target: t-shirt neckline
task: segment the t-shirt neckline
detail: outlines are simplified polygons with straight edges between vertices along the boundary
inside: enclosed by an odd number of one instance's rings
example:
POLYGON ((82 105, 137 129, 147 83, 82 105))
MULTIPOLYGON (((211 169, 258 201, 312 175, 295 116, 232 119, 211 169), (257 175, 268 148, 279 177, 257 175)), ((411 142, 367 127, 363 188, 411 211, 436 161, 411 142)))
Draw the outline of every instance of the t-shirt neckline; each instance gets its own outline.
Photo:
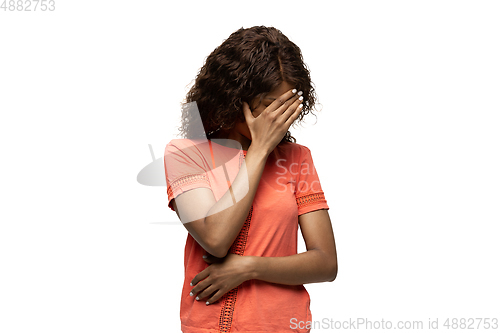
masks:
POLYGON ((245 155, 247 152, 247 150, 231 147, 228 147, 220 144, 212 140, 209 141, 212 142, 212 143, 222 147, 230 149, 239 150, 243 152, 245 155))

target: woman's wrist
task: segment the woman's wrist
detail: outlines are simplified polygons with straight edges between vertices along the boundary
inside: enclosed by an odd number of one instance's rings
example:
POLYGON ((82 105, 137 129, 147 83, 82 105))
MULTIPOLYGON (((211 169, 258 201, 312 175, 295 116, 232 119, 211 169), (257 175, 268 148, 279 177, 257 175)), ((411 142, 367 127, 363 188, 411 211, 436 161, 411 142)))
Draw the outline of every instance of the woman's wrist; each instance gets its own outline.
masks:
POLYGON ((259 273, 259 258, 261 257, 255 256, 246 256, 247 259, 248 257, 248 262, 246 268, 246 280, 257 279, 258 279, 259 273))
POLYGON ((254 155, 261 159, 262 159, 265 161, 272 150, 270 151, 267 150, 256 145, 254 145, 250 144, 249 149, 248 147, 247 156, 251 151, 251 155, 254 155))

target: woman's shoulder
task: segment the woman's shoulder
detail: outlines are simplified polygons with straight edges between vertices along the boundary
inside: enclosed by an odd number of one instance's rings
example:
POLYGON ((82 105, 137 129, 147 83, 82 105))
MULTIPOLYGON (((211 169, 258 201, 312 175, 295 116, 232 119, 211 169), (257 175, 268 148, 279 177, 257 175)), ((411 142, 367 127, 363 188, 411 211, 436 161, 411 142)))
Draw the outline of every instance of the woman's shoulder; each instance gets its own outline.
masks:
POLYGON ((289 141, 281 143, 277 146, 277 151, 280 156, 286 156, 285 158, 293 160, 302 159, 306 154, 310 153, 310 152, 309 148, 304 145, 293 142, 287 142, 289 141))
POLYGON ((170 152, 175 151, 181 150, 185 152, 192 151, 196 151, 200 150, 200 148, 207 144, 207 140, 205 139, 195 139, 179 138, 175 138, 177 139, 172 139, 166 146, 165 150, 170 152))
POLYGON ((306 152, 310 152, 310 149, 306 146, 298 143, 285 141, 287 142, 280 143, 278 146, 280 146, 284 151, 297 152, 303 153, 306 152))
POLYGON ((167 146, 171 145, 179 147, 185 147, 197 145, 205 143, 207 143, 207 139, 201 139, 203 138, 198 139, 178 138, 174 139, 172 139, 167 145, 167 146))
POLYGON ((180 159, 182 160, 186 158, 197 161, 200 161, 206 157, 207 151, 209 155, 209 151, 208 144, 207 140, 199 139, 176 138, 171 140, 165 147, 164 155, 171 157, 175 159, 180 159))

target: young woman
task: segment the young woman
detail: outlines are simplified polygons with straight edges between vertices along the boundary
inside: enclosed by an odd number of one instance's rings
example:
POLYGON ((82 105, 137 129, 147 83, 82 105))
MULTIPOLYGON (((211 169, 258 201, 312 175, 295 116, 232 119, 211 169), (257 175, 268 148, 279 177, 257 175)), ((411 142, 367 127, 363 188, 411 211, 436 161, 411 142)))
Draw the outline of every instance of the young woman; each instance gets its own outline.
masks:
POLYGON ((337 274, 336 248, 327 204, 309 149, 297 143, 288 130, 291 124, 311 111, 315 103, 315 93, 299 48, 278 30, 271 27, 257 26, 236 31, 208 56, 187 96, 184 106, 196 104, 204 131, 196 126, 196 117, 192 107, 183 107, 181 132, 185 138, 172 140, 165 149, 165 166, 169 207, 175 211, 188 231, 185 252, 185 279, 182 292, 180 313, 182 333, 242 332, 310 332, 307 322, 312 320, 309 295, 302 284, 333 281, 337 274), (306 252, 297 254, 297 238, 299 225, 307 248, 306 252))

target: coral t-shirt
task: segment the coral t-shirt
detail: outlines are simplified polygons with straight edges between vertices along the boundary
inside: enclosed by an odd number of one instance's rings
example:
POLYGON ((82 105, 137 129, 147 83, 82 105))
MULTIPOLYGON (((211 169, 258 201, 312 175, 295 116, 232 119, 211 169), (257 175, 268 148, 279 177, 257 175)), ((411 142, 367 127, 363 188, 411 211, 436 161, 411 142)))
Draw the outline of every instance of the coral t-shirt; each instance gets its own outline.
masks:
MULTIPOLYGON (((278 145, 268 157, 252 204, 247 218, 229 252, 241 255, 268 257, 279 257, 297 254, 298 216, 318 209, 329 209, 309 149, 301 144, 286 142, 278 145)), ((185 276, 181 297, 180 314, 182 333, 246 332, 310 332, 307 328, 299 329, 297 323, 312 321, 309 295, 303 285, 287 285, 272 283, 254 279, 246 281, 227 293, 216 302, 207 306, 204 301, 198 301, 189 294, 192 288, 190 281, 209 265, 201 258, 206 252, 188 232, 184 256, 185 276)), ((203 187, 211 189, 217 201, 228 191, 228 185, 235 179, 246 155, 246 151, 225 146, 210 140, 196 139, 175 139, 167 144, 164 158, 169 206, 173 211, 171 200, 182 193, 195 188, 203 187)))

